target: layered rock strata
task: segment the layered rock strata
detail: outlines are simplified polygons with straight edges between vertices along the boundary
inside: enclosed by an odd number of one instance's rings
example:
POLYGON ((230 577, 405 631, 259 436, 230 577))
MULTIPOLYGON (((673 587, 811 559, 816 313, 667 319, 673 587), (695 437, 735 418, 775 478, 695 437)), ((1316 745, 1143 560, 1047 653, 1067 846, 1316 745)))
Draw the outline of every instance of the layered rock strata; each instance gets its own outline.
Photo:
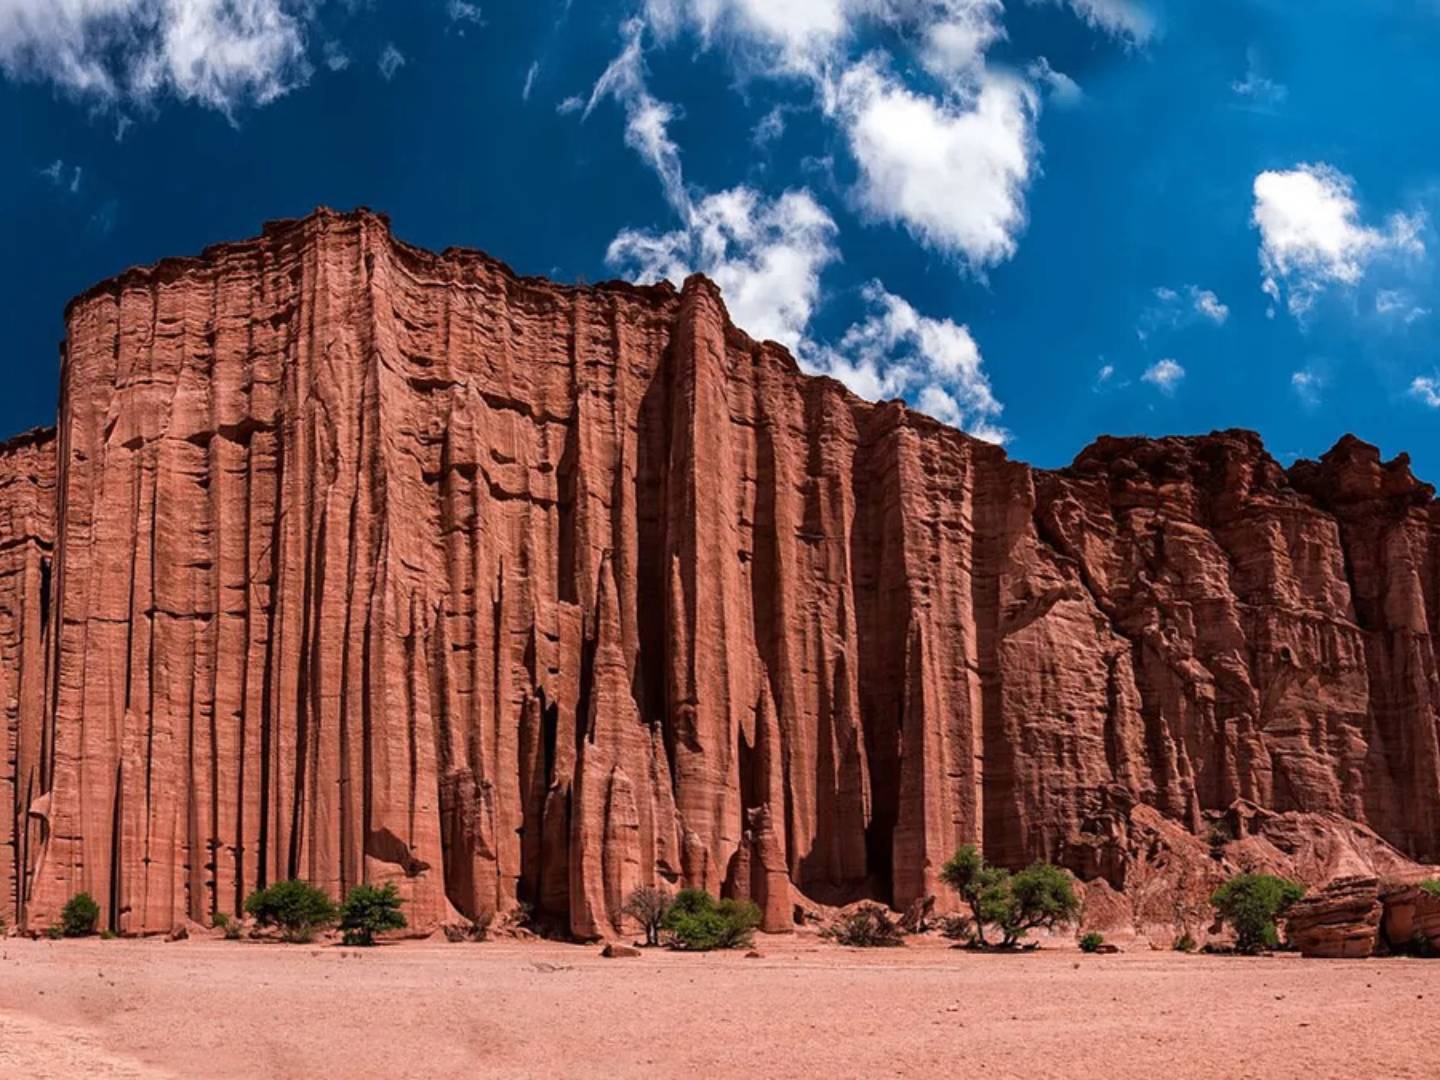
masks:
POLYGON ((732 326, 713 284, 569 287, 522 277, 477 252, 426 253, 396 241, 379 215, 318 213, 250 240, 122 275, 77 298, 68 309, 59 430, 0 455, 0 630, 7 687, 5 914, 40 927, 79 889, 100 900, 105 926, 138 934, 236 909, 251 888, 300 875, 338 894, 361 880, 397 882, 419 927, 526 905, 582 938, 620 933, 622 898, 638 883, 683 883, 758 901, 771 931, 789 926, 795 893, 824 904, 874 897, 900 908, 939 893, 938 868, 959 842, 978 841, 1001 864, 1051 857, 1123 891, 1140 847, 1135 819, 1197 833, 1235 805, 1360 822, 1410 858, 1440 857, 1440 694, 1434 649, 1440 605, 1440 508, 1407 468, 1352 440, 1286 473, 1247 432, 1158 441, 1103 439, 1063 472, 1041 472, 894 403, 867 404, 732 326))

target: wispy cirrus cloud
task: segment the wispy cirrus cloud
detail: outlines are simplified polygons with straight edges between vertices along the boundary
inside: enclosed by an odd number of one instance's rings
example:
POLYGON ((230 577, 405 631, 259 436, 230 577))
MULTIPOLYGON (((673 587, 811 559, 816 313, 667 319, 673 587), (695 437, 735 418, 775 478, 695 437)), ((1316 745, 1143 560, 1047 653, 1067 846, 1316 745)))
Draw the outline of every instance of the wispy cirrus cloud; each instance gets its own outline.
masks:
MULTIPOLYGON (((1158 21, 1148 6, 1138 0, 1049 0, 1053 3, 1068 6, 1080 18, 1093 27, 1134 44, 1143 44, 1155 36, 1158 30, 1158 21)), ((1045 0, 1030 0, 1033 4, 1045 0)))
POLYGON ((621 52, 608 66, 594 85, 582 116, 587 120, 601 101, 612 97, 622 108, 626 117, 625 140, 657 174, 668 203, 685 220, 691 215, 691 201, 685 186, 678 145, 670 135, 669 128, 679 115, 677 108, 655 97, 648 85, 643 47, 646 25, 642 19, 635 18, 626 22, 621 30, 626 41, 621 52))
POLYGON ((1189 283, 1177 289, 1169 286, 1158 286, 1151 291, 1152 302, 1142 311, 1136 333, 1142 342, 1158 331, 1186 326, 1199 322, 1222 326, 1229 320, 1230 309, 1214 291, 1189 283))
POLYGON ((1440 376, 1418 376, 1413 379, 1408 392, 1410 396, 1429 408, 1440 409, 1440 376))

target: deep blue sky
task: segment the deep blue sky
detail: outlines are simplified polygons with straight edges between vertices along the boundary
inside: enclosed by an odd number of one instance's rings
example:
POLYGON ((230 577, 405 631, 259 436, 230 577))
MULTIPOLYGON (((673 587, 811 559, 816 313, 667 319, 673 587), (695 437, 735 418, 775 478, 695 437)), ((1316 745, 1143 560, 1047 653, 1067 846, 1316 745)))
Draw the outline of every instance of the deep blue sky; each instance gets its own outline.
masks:
POLYGON ((71 22, 44 18, 50 0, 0 0, 0 212, 9 255, 0 271, 9 371, 0 430, 53 422, 62 309, 68 297, 127 266, 254 234, 263 221, 325 205, 384 209, 403 238, 428 247, 478 246, 524 271, 570 280, 703 268, 747 300, 731 304, 740 321, 787 338, 810 367, 842 373, 860 390, 899 394, 972 429, 1007 434, 1011 454, 1046 467, 1065 463, 1099 433, 1190 433, 1225 427, 1257 428, 1280 461, 1320 454, 1346 431, 1414 457, 1419 475, 1440 481, 1440 303, 1435 290, 1440 196, 1440 0, 1006 0, 798 0, 781 26, 758 0, 454 3, 450 0, 247 0, 248 25, 227 0, 76 1, 71 22), (958 26, 985 30, 980 44, 937 51, 958 26), (625 230, 649 231, 641 242, 606 251, 625 230), (175 30, 175 11, 206 16, 175 30))

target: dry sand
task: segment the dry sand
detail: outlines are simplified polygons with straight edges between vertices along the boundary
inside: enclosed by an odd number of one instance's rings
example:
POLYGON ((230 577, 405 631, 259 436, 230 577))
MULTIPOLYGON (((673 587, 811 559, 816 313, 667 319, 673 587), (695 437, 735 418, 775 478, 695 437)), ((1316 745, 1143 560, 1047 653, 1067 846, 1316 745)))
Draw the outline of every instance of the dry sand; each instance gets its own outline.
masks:
POLYGON ((1082 1077, 1134 1080, 1440 1077, 1440 963, 1410 960, 1352 961, 1223 958, 1144 951, 1092 958, 1062 947, 1020 956, 974 956, 928 941, 893 950, 862 952, 824 945, 811 938, 763 938, 763 958, 649 952, 640 959, 603 960, 595 948, 545 943, 407 943, 366 950, 216 941, 2 941, 0 950, 0 1077, 412 1077, 446 1075, 523 1077, 698 1076, 800 1077, 809 1080, 883 1076, 1082 1077))

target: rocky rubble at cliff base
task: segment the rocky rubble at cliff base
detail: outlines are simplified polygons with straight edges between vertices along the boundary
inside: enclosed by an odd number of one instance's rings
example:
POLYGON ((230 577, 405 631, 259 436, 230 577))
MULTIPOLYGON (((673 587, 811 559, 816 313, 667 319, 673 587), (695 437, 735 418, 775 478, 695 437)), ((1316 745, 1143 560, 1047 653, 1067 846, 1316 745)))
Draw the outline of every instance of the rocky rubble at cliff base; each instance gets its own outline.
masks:
POLYGON ((1208 833, 1223 826, 1224 859, 1277 869, 1317 887, 1347 875, 1414 881, 1417 863, 1440 860, 1440 503, 1408 466, 1349 436, 1320 460, 1283 469, 1247 431, 1168 439, 1101 438, 1064 470, 1040 471, 895 403, 868 404, 733 326, 713 284, 569 287, 520 276, 478 252, 427 253, 398 241, 378 214, 320 212, 191 259, 171 260, 96 285, 67 308, 58 425, 0 447, 0 807, 0 911, 12 925, 45 926, 82 889, 99 900, 104 927, 155 934, 237 909, 255 886, 301 876, 340 896, 357 881, 396 882, 417 927, 479 919, 521 906, 581 939, 621 934, 623 898, 638 884, 690 885, 757 902, 767 930, 789 928, 796 904, 953 902, 936 875, 957 845, 978 841, 994 864, 1056 860, 1081 876, 1095 909, 1158 940, 1189 921, 1220 871, 1208 833))

